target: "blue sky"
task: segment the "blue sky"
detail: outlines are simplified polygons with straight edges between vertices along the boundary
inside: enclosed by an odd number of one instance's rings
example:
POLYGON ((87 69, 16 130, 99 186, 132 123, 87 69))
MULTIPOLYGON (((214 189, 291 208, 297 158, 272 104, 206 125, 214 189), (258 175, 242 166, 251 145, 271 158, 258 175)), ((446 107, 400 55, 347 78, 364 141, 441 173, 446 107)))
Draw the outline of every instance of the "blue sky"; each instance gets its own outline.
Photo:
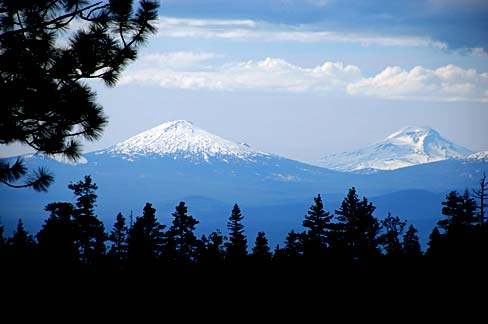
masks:
MULTIPOLYGON (((100 83, 93 84, 110 122, 102 139, 95 143, 86 143, 85 150, 89 151, 107 147, 149 128, 174 119, 188 119, 204 129, 229 139, 248 143, 258 149, 312 163, 325 154, 355 149, 380 140, 404 126, 412 125, 433 127, 448 139, 474 150, 488 150, 488 1, 460 0, 405 1, 271 0, 226 1, 222 0, 168 0, 161 3, 159 31, 141 51, 138 60, 129 66, 116 86, 108 89, 100 83)), ((0 152, 4 156, 23 152, 20 147, 8 147, 0 152)))

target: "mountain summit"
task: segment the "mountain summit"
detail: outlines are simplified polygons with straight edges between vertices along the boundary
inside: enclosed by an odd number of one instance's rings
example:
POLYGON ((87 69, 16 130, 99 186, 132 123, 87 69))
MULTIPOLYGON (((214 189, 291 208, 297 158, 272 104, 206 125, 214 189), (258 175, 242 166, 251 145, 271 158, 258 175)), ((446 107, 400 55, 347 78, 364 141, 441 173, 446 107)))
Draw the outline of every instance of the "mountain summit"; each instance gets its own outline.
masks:
POLYGON ((436 130, 426 127, 418 127, 408 126, 392 134, 383 140, 364 148, 354 151, 327 155, 320 160, 319 165, 333 170, 349 172, 359 171, 390 170, 426 163, 455 158, 462 158, 472 153, 470 150, 455 144, 441 136, 436 130))
POLYGON ((243 160, 251 160, 257 156, 263 156, 268 154, 252 150, 247 144, 239 144, 225 139, 204 130, 185 120, 178 120, 164 123, 158 126, 138 134, 106 150, 98 152, 98 154, 106 153, 124 158, 131 161, 141 157, 158 156, 162 156, 171 157, 175 159, 180 158, 195 160, 203 160, 209 162, 210 159, 218 157, 223 159, 230 158, 235 158, 243 160))

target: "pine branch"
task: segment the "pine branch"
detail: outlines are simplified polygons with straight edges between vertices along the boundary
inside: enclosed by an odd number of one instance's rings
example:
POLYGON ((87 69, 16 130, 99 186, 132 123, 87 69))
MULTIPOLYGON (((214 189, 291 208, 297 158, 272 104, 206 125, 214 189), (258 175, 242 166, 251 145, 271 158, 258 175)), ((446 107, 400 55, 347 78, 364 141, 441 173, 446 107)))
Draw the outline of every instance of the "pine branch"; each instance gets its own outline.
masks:
MULTIPOLYGON (((84 8, 78 9, 69 13, 60 16, 53 19, 34 26, 26 27, 14 30, 4 32, 4 33, 0 34, 0 41, 6 38, 14 35, 32 31, 38 29, 51 28, 47 26, 55 24, 58 26, 64 26, 70 23, 63 23, 59 25, 58 22, 70 17, 73 17, 83 12, 92 8, 97 9, 102 9, 108 5, 104 5, 97 8, 93 8, 98 6, 104 2, 100 1, 84 8)), ((69 19, 72 20, 73 18, 69 19)), ((53 28, 56 29, 58 28, 53 28)))

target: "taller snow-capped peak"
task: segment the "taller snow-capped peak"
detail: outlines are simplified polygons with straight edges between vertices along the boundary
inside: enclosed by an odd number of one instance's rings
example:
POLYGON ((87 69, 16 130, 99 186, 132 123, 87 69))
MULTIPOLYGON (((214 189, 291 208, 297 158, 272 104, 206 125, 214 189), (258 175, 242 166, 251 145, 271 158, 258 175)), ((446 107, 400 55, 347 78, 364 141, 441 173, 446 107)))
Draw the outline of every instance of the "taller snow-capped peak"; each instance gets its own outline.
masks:
POLYGON ((110 148, 107 152, 113 154, 122 155, 127 159, 132 160, 138 157, 152 155, 180 157, 194 160, 197 159, 209 160, 209 158, 219 156, 223 158, 232 157, 242 159, 250 159, 258 155, 268 155, 264 153, 251 150, 249 146, 240 144, 230 141, 208 132, 196 126, 191 122, 184 120, 177 120, 175 121, 167 122, 136 135, 110 148))
POLYGON ((335 170, 348 172, 366 170, 391 170, 426 163, 444 160, 454 158, 461 158, 473 153, 470 150, 455 144, 441 136, 436 130, 426 127, 420 127, 408 126, 392 134, 383 140, 362 149, 356 151, 334 154, 326 156, 320 160, 319 165, 335 170))

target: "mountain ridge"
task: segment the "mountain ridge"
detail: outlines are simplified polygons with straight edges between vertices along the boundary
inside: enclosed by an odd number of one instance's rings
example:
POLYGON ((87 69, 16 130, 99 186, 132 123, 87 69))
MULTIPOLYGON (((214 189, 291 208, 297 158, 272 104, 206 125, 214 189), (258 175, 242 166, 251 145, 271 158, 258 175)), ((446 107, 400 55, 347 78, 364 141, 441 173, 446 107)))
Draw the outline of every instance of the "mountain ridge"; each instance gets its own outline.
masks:
POLYGON ((398 131, 393 133, 382 140, 365 147, 357 150, 327 155, 320 159, 317 165, 337 171, 348 172, 374 172, 380 170, 393 170, 406 167, 449 159, 463 158, 475 152, 460 146, 444 138, 434 129, 427 127, 407 126, 398 131))

